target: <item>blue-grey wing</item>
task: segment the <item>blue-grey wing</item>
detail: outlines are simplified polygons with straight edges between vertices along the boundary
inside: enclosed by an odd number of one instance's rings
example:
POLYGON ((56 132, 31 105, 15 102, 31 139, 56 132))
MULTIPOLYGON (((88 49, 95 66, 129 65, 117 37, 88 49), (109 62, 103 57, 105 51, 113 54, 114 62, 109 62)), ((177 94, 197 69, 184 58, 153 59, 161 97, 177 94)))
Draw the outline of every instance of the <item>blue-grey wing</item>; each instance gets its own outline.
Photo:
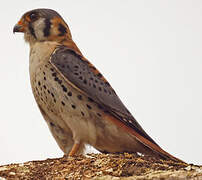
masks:
POLYGON ((105 111, 111 114, 117 118, 123 123, 129 127, 133 128, 137 132, 144 137, 155 144, 156 144, 142 128, 131 114, 124 105, 119 98, 109 83, 107 82, 99 71, 86 60, 83 59, 83 57, 77 54, 72 50, 64 46, 59 46, 52 55, 50 59, 50 63, 52 63, 59 73, 60 73, 69 81, 86 94, 96 103, 105 111))

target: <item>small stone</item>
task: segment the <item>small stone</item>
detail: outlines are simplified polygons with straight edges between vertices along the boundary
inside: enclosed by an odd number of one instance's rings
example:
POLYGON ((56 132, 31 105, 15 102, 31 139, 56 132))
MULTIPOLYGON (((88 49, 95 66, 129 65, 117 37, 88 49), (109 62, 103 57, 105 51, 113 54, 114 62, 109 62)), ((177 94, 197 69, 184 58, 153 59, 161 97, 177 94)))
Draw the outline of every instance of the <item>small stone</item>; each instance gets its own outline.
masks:
POLYGON ((196 170, 197 173, 202 173, 202 169, 199 168, 197 169, 196 170))
POLYGON ((113 168, 108 168, 110 169, 104 170, 107 172, 113 172, 113 168))
POLYGON ((8 170, 7 167, 0 167, 0 171, 3 171, 8 170))
POLYGON ((23 167, 24 165, 24 163, 20 163, 19 166, 19 167, 23 167))
POLYGON ((8 174, 13 176, 17 174, 14 172, 8 172, 10 173, 8 174))
POLYGON ((190 166, 186 166, 188 167, 184 168, 185 170, 189 171, 193 168, 190 166))
POLYGON ((1 177, 0 176, 0 180, 7 180, 5 178, 1 177))
POLYGON ((96 172, 94 173, 99 176, 103 174, 103 172, 101 171, 96 172))

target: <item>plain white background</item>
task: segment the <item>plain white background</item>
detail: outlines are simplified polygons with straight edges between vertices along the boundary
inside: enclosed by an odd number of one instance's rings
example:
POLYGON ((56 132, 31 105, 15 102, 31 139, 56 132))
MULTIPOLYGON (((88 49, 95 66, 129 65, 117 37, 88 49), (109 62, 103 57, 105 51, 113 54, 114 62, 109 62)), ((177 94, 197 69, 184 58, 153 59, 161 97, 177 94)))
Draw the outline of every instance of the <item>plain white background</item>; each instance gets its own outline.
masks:
POLYGON ((151 137, 165 150, 177 157, 189 163, 202 164, 202 145, 201 141, 202 135, 202 42, 202 0, 144 0, 140 1, 128 0, 95 1, 91 0, 67 0, 53 1, 43 0, 29 1, 25 0, 17 1, 6 0, 0 7, 1 26, 0 63, 0 165, 5 164, 50 158, 61 157, 63 154, 54 141, 37 107, 31 91, 28 69, 29 47, 24 41, 22 33, 13 35, 12 28, 26 11, 36 8, 51 8, 59 12, 70 26, 74 40, 87 58, 104 74, 124 103, 151 137))

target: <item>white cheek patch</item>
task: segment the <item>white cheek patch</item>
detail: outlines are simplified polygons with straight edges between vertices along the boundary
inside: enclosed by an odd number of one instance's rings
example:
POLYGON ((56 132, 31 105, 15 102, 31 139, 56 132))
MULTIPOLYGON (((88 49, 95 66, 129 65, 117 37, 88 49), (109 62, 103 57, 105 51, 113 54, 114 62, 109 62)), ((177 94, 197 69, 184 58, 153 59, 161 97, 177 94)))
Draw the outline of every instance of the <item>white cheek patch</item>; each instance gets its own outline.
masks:
POLYGON ((45 22, 45 18, 41 18, 39 19, 33 23, 33 28, 36 36, 38 40, 42 41, 46 39, 45 35, 44 37, 45 22))
POLYGON ((60 34, 59 33, 57 27, 54 27, 52 24, 51 26, 50 33, 54 35, 60 34))

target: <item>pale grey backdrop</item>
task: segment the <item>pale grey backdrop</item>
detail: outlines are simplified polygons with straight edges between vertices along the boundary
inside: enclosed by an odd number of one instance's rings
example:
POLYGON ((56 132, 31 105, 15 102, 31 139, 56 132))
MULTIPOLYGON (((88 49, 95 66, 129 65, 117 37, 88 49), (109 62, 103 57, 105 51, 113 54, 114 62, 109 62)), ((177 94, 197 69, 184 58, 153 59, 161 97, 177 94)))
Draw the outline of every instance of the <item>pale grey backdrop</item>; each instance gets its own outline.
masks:
POLYGON ((112 85, 120 97, 142 126, 148 133, 163 148, 170 153, 190 163, 202 164, 202 146, 201 141, 202 135, 201 131, 202 127, 202 27, 202 0, 144 0, 140 1, 130 0, 104 0, 100 1, 86 0, 61 0, 56 1, 42 0, 30 1, 26 0, 16 1, 6 0, 0 7, 1 26, 0 82, 0 150, 0 164, 3 164, 58 157, 63 155, 51 135, 37 107, 32 94, 29 81, 28 66, 29 46, 24 43, 22 34, 12 35, 12 28, 24 12, 31 9, 42 7, 55 9, 62 15, 72 30, 73 38, 85 56, 102 72, 112 85))

